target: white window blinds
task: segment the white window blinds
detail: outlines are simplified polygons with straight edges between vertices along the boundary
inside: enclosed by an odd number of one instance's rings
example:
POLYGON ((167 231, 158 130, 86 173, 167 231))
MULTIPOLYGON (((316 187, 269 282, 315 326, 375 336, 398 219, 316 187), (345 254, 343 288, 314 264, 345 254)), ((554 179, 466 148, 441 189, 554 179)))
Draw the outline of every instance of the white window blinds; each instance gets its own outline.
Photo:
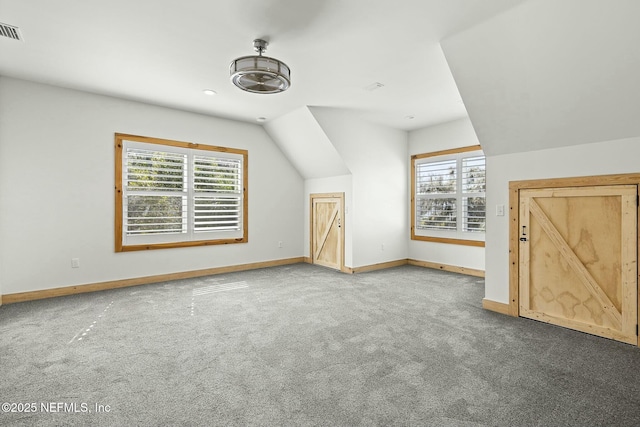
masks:
POLYGON ((463 197, 462 196, 463 214, 463 231, 468 232, 485 232, 486 216, 485 187, 486 187, 485 164, 485 156, 477 156, 475 157, 462 158, 462 182, 461 182, 463 197))
POLYGON ((122 165, 122 235, 123 245, 133 245, 219 239, 235 239, 243 237, 244 197, 244 155, 213 151, 208 151, 125 140, 123 144, 122 165))
POLYGON ((471 151, 452 154, 444 156, 428 156, 414 160, 415 175, 414 180, 414 214, 415 221, 413 227, 414 233, 427 236, 477 239, 482 237, 469 237, 470 233, 481 234, 485 231, 485 218, 486 214, 485 199, 485 158, 480 151, 471 151))
POLYGON ((194 156, 193 168, 194 172, 194 187, 196 195, 194 199, 194 231, 199 232, 221 230, 238 230, 240 226, 241 213, 242 167, 240 160, 225 159, 203 156, 194 156))
POLYGON ((125 231, 127 235, 157 234, 170 233, 186 233, 187 197, 186 167, 187 155, 174 153, 130 148, 126 150, 126 159, 125 170, 126 180, 125 231))

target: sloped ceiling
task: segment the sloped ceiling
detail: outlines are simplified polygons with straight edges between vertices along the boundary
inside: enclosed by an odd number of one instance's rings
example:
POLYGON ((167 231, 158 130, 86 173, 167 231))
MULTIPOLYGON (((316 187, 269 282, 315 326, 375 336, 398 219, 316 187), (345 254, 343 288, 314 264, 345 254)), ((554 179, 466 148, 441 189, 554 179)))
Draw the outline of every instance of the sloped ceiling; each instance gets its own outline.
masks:
POLYGON ((351 174, 341 157, 308 108, 305 106, 269 122, 263 127, 280 148, 304 179, 323 178, 351 174))
POLYGON ((0 75, 39 82, 254 123, 259 116, 268 122, 306 105, 349 109, 369 121, 406 131, 467 116, 466 111, 439 45, 442 38, 502 12, 524 0, 132 0, 0 0, 0 22, 18 26, 24 38, 22 42, 0 36, 0 75), (252 41, 262 37, 270 43, 265 54, 283 61, 291 67, 292 86, 287 92, 274 95, 257 95, 239 90, 229 81, 229 64, 236 57, 255 54, 252 41), (376 81, 385 85, 377 90, 367 90, 376 81), (203 95, 204 88, 216 91, 216 96, 203 95))
POLYGON ((444 40, 442 47, 480 142, 487 156, 625 138, 640 135, 640 23, 640 0, 530 0, 502 14, 444 40))

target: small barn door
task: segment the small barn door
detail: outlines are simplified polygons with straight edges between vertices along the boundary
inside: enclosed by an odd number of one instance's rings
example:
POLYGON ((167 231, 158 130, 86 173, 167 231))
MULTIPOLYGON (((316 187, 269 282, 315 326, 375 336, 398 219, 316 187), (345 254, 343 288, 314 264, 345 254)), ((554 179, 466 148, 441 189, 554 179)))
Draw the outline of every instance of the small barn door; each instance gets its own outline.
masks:
POLYGON ((632 185, 531 189, 520 189, 519 252, 519 311, 522 316, 633 344, 639 344, 636 330, 638 305, 637 276, 637 185, 632 185))
POLYGON ((311 255, 313 263, 338 270, 342 270, 343 266, 344 234, 343 230, 343 203, 344 197, 342 193, 332 194, 315 194, 311 195, 311 255))

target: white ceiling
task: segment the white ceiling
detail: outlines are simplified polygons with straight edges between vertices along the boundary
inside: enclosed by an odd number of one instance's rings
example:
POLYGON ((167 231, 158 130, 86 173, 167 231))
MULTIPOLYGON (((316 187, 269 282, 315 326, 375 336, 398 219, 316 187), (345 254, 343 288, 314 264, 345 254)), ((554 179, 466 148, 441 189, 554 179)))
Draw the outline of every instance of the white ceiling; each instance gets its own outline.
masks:
MULTIPOLYGON (((442 46, 485 154, 495 155, 614 140, 640 136, 640 23, 640 0, 532 0, 442 41, 442 46)), ((577 163, 581 159, 566 159, 577 163)))
POLYGON ((0 0, 0 22, 19 27, 25 41, 19 42, 0 36, 0 75, 19 78, 255 123, 256 118, 262 116, 272 120, 305 105, 342 108, 359 114, 366 120, 404 130, 411 130, 464 117, 467 113, 439 44, 440 40, 520 4, 523 0, 126 0, 93 1, 76 0, 0 0), (229 63, 236 57, 254 54, 252 43, 255 38, 264 38, 271 42, 265 54, 286 62, 292 68, 292 88, 285 93, 269 95, 250 94, 235 88, 229 81, 229 63), (368 92, 366 87, 378 81, 385 86, 368 92), (212 97, 203 94, 203 89, 214 89, 218 94, 212 97))

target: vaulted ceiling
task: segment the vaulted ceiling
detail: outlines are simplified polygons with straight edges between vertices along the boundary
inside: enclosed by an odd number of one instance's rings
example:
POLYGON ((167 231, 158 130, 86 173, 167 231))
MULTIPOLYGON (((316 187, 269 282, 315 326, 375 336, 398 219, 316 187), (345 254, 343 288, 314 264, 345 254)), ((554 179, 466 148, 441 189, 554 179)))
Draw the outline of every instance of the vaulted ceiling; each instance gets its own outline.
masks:
MULTIPOLYGON (((376 124, 408 131, 469 116, 486 154, 493 155, 640 136, 640 24, 640 0, 243 0, 113 0, 100 2, 81 0, 0 0, 0 22, 19 27, 23 42, 0 36, 0 75, 25 79, 254 123, 261 116, 272 134, 312 135, 321 147, 328 143, 306 107, 331 107, 376 124), (229 64, 234 58, 253 54, 253 39, 263 38, 270 42, 266 54, 286 62, 292 70, 292 87, 282 94, 260 95, 243 92, 229 82, 229 64), (216 91, 216 96, 203 95, 204 88, 216 91)), ((335 156, 330 146, 326 156, 335 156)))
POLYGON ((441 39, 496 15, 522 2, 518 0, 319 0, 120 0, 98 1, 74 0, 0 0, 0 22, 18 27, 25 41, 19 42, 0 36, 0 75, 20 78, 255 123, 258 117, 264 117, 268 122, 304 106, 322 106, 347 109, 370 121, 400 129, 409 130, 466 116, 466 111, 439 44, 441 39), (287 63, 292 70, 292 87, 286 93, 267 95, 244 93, 229 82, 229 64, 236 57, 255 54, 252 40, 263 37, 270 43, 265 54, 287 63), (204 96, 204 88, 218 92, 215 96, 204 96), (370 91, 377 82, 385 86, 370 91))
MULTIPOLYGON (((442 46, 479 139, 487 156, 614 140, 640 136, 640 24, 640 0, 530 0, 505 13, 444 39, 442 46)), ((577 163, 581 159, 566 159, 577 163)))

